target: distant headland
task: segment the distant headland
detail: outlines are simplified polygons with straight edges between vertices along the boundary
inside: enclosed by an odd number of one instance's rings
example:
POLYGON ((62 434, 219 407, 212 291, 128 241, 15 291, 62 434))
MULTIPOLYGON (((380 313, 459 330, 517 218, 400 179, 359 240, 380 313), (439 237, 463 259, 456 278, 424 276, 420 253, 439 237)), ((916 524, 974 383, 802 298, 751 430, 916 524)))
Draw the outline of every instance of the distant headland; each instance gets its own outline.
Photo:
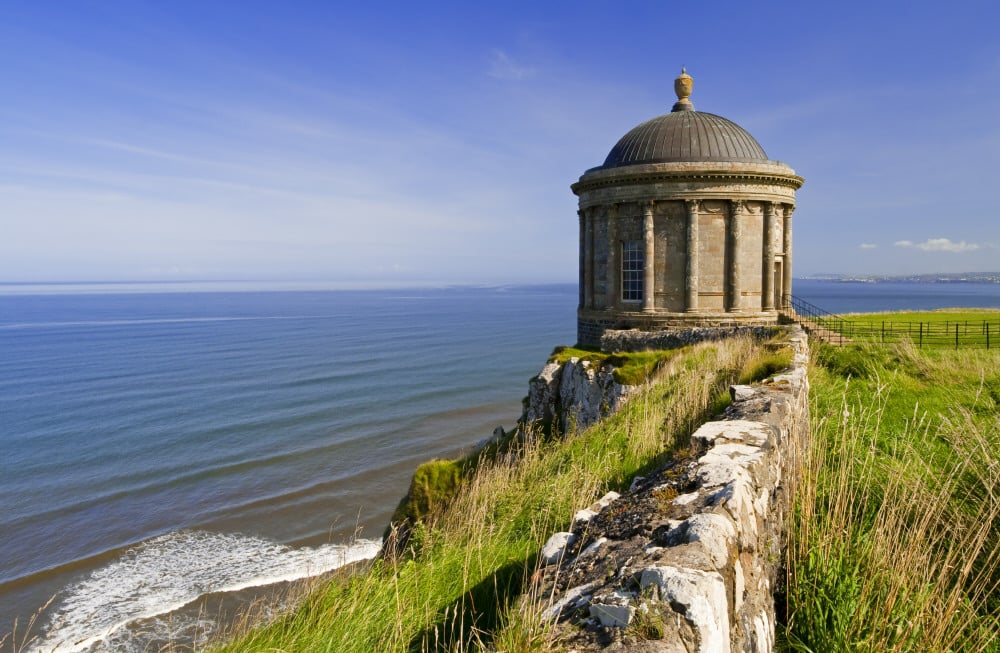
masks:
POLYGON ((845 282, 882 283, 888 282, 901 283, 983 283, 1000 284, 1000 272, 969 272, 965 273, 931 273, 904 275, 850 275, 834 274, 814 275, 803 277, 807 279, 820 281, 845 282))

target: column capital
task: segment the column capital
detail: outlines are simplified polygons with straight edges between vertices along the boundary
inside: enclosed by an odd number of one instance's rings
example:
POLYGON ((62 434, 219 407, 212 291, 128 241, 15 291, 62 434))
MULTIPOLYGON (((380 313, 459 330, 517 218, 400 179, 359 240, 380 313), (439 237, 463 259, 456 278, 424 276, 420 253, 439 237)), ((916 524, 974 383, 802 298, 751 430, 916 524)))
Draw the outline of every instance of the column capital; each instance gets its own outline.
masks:
POLYGON ((740 214, 745 212, 746 208, 746 201, 739 199, 733 199, 729 201, 733 214, 740 214))
POLYGON ((781 212, 781 204, 769 201, 764 203, 764 208, 765 216, 774 217, 781 212))
POLYGON ((689 213, 700 211, 701 207, 701 200, 697 199, 686 199, 685 202, 687 209, 689 213))

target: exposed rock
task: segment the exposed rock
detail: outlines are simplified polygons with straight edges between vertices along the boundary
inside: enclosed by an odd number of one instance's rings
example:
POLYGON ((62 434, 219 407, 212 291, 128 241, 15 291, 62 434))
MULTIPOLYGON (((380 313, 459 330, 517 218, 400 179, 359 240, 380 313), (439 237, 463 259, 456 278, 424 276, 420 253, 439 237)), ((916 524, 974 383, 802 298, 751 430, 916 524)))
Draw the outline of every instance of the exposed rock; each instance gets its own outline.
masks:
POLYGON ((542 564, 547 565, 558 563, 563 557, 567 548, 576 541, 577 536, 570 532, 559 532, 552 535, 540 551, 540 557, 542 564))
POLYGON ((683 523, 686 525, 686 537, 688 542, 702 542, 717 569, 725 566, 731 558, 731 548, 736 542, 736 532, 732 520, 722 515, 714 513, 701 513, 691 517, 683 523))
POLYGON ((587 601, 591 595, 589 593, 598 583, 591 583, 584 585, 578 586, 565 592, 565 594, 542 612, 541 617, 543 621, 549 621, 558 620, 564 613, 568 613, 587 601))
POLYGON ((652 567, 642 572, 640 583, 642 590, 654 585, 658 589, 661 600, 682 608, 679 612, 693 625, 699 636, 698 651, 723 653, 730 650, 730 628, 725 584, 721 573, 673 567, 652 567))
POLYGON ((603 627, 624 627, 629 625, 636 609, 631 603, 634 596, 630 593, 616 590, 608 594, 594 596, 591 602, 589 612, 591 617, 597 620, 603 627))
POLYGON ((750 400, 756 397, 756 392, 754 391, 752 386, 746 385, 731 385, 729 390, 732 401, 737 402, 750 400))
POLYGON ((530 424, 540 420, 552 423, 562 432, 585 428, 614 412, 637 390, 638 386, 623 385, 614 380, 614 366, 606 363, 599 365, 589 361, 574 357, 563 363, 547 363, 538 375, 529 382, 529 392, 521 419, 521 423, 530 424))
POLYGON ((582 528, 596 516, 606 507, 621 497, 619 493, 612 491, 607 493, 600 499, 587 508, 577 511, 574 516, 574 526, 578 528, 582 528))
POLYGON ((529 394, 522 419, 528 423, 540 420, 553 420, 557 414, 557 400, 559 396, 559 386, 562 373, 562 364, 552 362, 545 365, 537 376, 529 381, 529 394))

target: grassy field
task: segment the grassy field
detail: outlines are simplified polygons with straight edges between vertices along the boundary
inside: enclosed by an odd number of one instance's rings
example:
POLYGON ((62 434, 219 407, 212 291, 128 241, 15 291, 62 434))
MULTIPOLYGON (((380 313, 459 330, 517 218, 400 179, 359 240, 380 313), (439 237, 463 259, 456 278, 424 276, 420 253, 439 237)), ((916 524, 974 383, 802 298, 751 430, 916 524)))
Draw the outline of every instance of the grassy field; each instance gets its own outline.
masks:
POLYGON ((405 552, 377 562, 365 573, 344 572, 310 590, 296 610, 269 620, 267 614, 249 614, 242 629, 216 651, 372 652, 501 650, 511 653, 552 650, 556 645, 522 596, 535 566, 536 553, 551 533, 567 528, 574 511, 593 502, 608 490, 624 490, 636 474, 671 459, 678 447, 687 446, 689 434, 706 416, 732 382, 769 371, 776 362, 774 349, 748 339, 734 339, 719 343, 705 344, 679 351, 661 366, 658 382, 649 385, 616 414, 589 429, 557 439, 526 438, 512 455, 490 457, 458 483, 457 492, 414 527, 405 552))
POLYGON ((982 309, 963 309, 957 310, 918 311, 908 312, 850 314, 842 315, 839 320, 829 320, 825 325, 853 340, 884 342, 897 342, 911 339, 919 348, 926 347, 963 347, 1000 349, 1000 310, 982 309))
MULTIPOLYGON (((814 364, 811 371, 813 442, 796 505, 796 517, 790 538, 786 644, 795 651, 998 651, 1000 555, 1000 351, 979 349, 917 349, 911 341, 884 345, 871 342, 840 348, 814 346, 814 364)), ((885 315, 886 320, 957 321, 966 315, 935 312, 885 315)))

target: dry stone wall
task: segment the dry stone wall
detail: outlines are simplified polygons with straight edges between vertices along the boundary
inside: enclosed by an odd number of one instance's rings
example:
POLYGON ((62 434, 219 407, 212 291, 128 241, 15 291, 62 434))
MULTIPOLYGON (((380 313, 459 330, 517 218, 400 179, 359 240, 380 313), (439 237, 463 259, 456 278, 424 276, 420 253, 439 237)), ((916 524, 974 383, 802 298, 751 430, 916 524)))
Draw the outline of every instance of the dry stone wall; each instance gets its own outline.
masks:
POLYGON ((577 514, 571 531, 554 534, 539 556, 544 565, 535 578, 534 595, 544 601, 543 614, 572 651, 621 650, 637 651, 770 652, 775 644, 775 592, 780 586, 786 527, 799 453, 808 440, 808 344, 804 333, 797 327, 790 329, 789 341, 795 351, 793 367, 762 385, 731 387, 732 402, 723 419, 705 424, 692 435, 693 455, 673 462, 644 478, 637 478, 623 496, 612 493, 577 514))

